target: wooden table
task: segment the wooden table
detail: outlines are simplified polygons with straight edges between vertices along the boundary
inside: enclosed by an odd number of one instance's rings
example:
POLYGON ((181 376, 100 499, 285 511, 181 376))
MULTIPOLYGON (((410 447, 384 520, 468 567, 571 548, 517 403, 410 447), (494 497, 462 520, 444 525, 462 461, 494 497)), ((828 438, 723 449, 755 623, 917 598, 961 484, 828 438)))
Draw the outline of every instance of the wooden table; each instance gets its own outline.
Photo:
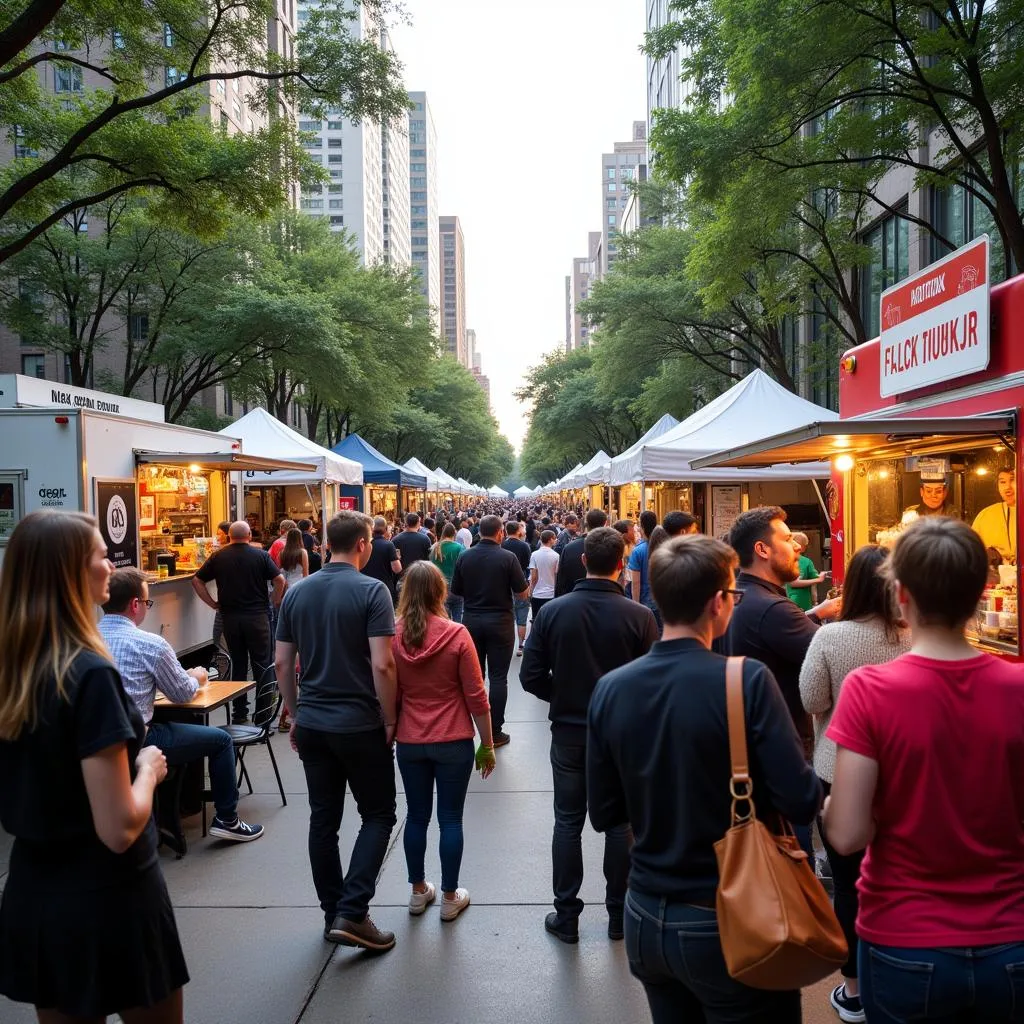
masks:
MULTIPOLYGON (((179 766, 180 770, 160 788, 167 790, 157 825, 160 842, 170 846, 180 859, 188 851, 181 816, 182 797, 187 788, 192 802, 200 805, 203 818, 203 834, 206 835, 206 804, 213 796, 204 788, 203 773, 203 760, 179 766)), ((154 701, 153 720, 165 722, 182 721, 193 722, 200 717, 204 725, 209 726, 211 713, 222 707, 226 708, 228 724, 231 717, 231 701, 256 687, 256 681, 213 680, 202 686, 192 700, 185 702, 174 702, 159 694, 154 701)))
MULTIPOLYGON (((172 702, 162 695, 158 695, 154 702, 154 719, 163 721, 180 720, 179 712, 202 717, 205 725, 209 725, 209 717, 212 712, 227 705, 236 698, 256 687, 256 681, 213 680, 202 686, 191 701, 183 702, 172 702)), ((230 721, 230 709, 227 715, 230 721)))

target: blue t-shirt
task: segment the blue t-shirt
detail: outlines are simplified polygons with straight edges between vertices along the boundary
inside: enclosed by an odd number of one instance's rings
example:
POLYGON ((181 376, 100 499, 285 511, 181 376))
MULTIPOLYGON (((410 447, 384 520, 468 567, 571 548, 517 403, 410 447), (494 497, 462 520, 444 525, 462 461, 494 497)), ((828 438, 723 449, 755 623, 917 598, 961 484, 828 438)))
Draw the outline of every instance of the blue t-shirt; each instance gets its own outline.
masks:
POLYGON ((639 572, 641 581, 639 599, 641 603, 647 606, 651 606, 651 598, 648 577, 648 541, 641 541, 633 548, 626 567, 633 572, 639 572))

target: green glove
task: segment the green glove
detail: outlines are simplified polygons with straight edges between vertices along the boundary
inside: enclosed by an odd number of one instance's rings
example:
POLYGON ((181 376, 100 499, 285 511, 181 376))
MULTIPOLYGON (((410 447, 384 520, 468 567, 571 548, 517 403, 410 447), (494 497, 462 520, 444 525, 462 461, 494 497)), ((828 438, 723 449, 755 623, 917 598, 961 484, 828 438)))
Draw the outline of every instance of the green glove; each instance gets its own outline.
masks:
POLYGON ((482 744, 478 746, 475 755, 475 763, 476 769, 482 772, 486 768, 492 771, 496 764, 495 752, 493 746, 486 746, 482 744))

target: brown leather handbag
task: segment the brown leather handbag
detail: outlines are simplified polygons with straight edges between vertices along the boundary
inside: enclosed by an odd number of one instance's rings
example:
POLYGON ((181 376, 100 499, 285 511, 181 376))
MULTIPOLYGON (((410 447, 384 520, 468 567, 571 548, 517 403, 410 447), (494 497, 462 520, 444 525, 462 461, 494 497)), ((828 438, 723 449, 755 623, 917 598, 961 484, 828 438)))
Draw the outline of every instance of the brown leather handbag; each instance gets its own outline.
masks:
POLYGON ((847 943, 825 890, 814 874, 807 856, 792 833, 775 835, 756 817, 749 771, 742 680, 743 658, 728 658, 726 673, 727 709, 732 776, 730 783, 732 825, 715 847, 720 876, 716 906, 722 948, 729 973, 736 980, 754 988, 770 990, 793 990, 817 982, 834 972, 848 957, 847 943), (745 813, 738 812, 738 803, 747 805, 745 813))

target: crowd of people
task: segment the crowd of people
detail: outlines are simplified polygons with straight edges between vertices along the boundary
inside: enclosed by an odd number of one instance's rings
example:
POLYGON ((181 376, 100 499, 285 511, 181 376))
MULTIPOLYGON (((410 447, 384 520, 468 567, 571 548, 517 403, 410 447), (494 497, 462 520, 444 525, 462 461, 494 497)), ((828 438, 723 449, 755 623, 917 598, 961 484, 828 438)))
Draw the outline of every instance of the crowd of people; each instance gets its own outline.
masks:
MULTIPOLYGON (((807 858, 822 852, 849 954, 830 1004, 847 1024, 928 1020, 990 1024, 1024 1019, 1024 684, 1019 666, 971 647, 963 633, 988 579, 988 555, 977 534, 956 519, 925 517, 902 532, 891 552, 872 545, 855 552, 841 597, 815 601, 813 588, 828 578, 806 562, 807 538, 790 532, 784 509, 763 506, 739 514, 726 541, 706 536, 686 511, 610 523, 604 511, 494 502, 459 511, 409 512, 399 525, 351 511, 331 517, 319 538, 286 521, 269 552, 255 546, 247 523, 223 524, 224 546, 197 575, 196 592, 217 611, 232 659, 258 677, 272 663, 281 690, 283 724, 301 760, 308 788, 310 865, 327 941, 384 953, 397 939, 369 915, 396 821, 396 762, 409 806, 403 834, 411 916, 438 904, 441 921, 454 922, 472 902, 461 880, 466 792, 474 769, 487 779, 511 737, 504 722, 510 669, 518 655, 522 688, 548 704, 554 819, 551 846, 553 907, 542 926, 556 941, 579 942, 586 821, 604 835, 605 925, 646 992, 653 1021, 799 1023, 799 988, 754 989, 729 974, 717 912, 720 872, 715 848, 732 822, 734 793, 725 686, 727 659, 740 657, 748 768, 757 817, 775 830, 792 828, 807 858), (343 867, 338 845, 347 789, 352 789, 360 822, 349 863, 343 867), (439 882, 428 880, 427 834, 437 803, 439 882)), ((100 534, 88 516, 43 510, 24 517, 7 546, 0 589, 0 825, 15 838, 0 913, 0 994, 35 1005, 44 1024, 98 1019, 117 1011, 126 1022, 182 1022, 182 988, 189 978, 159 865, 151 816, 154 792, 170 766, 190 756, 209 756, 217 838, 246 843, 264 832, 238 818, 234 765, 222 730, 152 724, 153 694, 188 695, 203 683, 202 671, 183 671, 166 641, 140 630, 149 601, 145 576, 130 569, 112 572, 100 534)))

